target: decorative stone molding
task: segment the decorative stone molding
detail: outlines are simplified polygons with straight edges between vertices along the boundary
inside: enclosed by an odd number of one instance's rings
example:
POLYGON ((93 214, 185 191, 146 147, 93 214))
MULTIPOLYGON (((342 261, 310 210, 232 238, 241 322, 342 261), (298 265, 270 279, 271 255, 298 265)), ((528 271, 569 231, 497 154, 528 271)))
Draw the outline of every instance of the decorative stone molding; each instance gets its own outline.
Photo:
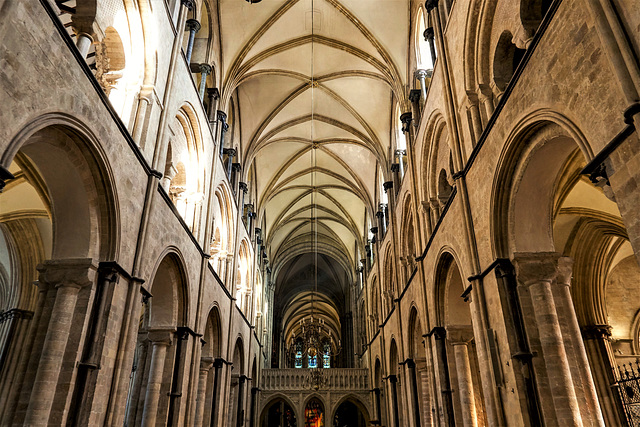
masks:
POLYGON ((467 344, 473 340, 474 338, 473 330, 471 325, 450 325, 446 327, 447 340, 453 345, 467 344))
POLYGON ((84 258, 80 259, 49 260, 37 266, 39 274, 38 281, 43 282, 50 286, 60 287, 61 286, 68 286, 80 288, 87 286, 94 283, 97 272, 98 266, 92 258, 84 258))

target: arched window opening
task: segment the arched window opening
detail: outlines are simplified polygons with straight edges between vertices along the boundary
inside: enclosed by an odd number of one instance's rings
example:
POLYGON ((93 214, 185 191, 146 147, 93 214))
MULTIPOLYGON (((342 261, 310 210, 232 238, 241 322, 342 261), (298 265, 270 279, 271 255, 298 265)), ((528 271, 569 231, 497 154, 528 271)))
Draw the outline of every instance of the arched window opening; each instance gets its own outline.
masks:
POLYGON ((417 69, 428 70, 434 68, 433 57, 428 39, 429 34, 427 31, 426 22, 424 12, 422 7, 420 7, 416 17, 416 30, 415 36, 416 44, 415 48, 416 52, 416 63, 417 69))
POLYGON ((526 50, 518 48, 512 41, 512 35, 506 30, 500 37, 495 52, 493 66, 493 75, 495 86, 497 89, 496 97, 499 98, 510 82, 526 50))

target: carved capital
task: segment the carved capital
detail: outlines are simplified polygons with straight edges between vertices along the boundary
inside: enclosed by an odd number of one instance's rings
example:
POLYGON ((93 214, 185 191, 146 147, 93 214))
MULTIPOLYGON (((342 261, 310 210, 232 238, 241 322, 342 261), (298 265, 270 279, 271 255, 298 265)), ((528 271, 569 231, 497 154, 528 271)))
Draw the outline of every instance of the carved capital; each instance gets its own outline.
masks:
POLYGON ((217 100, 220 98, 220 94, 218 88, 208 88, 207 91, 208 97, 212 99, 217 100))
POLYGON ((197 32, 201 29, 201 25, 197 20, 193 19, 188 19, 186 22, 186 26, 185 28, 189 31, 197 32))
POLYGON ((247 193, 248 189, 248 187, 246 183, 244 182, 239 182, 239 189, 245 193, 247 193))
POLYGON ((393 188, 393 181, 387 181, 383 183, 383 188, 385 192, 387 192, 391 189, 393 188))
POLYGON ((425 7, 427 11, 428 12, 429 12, 438 6, 438 0, 426 0, 425 3, 425 7))
POLYGON ((202 357, 200 361, 200 371, 203 372, 207 372, 213 367, 214 363, 214 359, 211 357, 202 357))
POLYGON ((433 41, 435 36, 434 28, 433 27, 429 27, 428 29, 427 27, 423 33, 423 36, 425 40, 425 41, 430 42, 428 41, 433 41))
POLYGON ((98 267, 91 258, 84 258, 82 259, 49 260, 37 266, 39 274, 39 281, 55 287, 66 286, 81 288, 94 283, 98 267))
POLYGON ((432 77, 433 70, 429 70, 419 69, 415 71, 414 75, 418 80, 422 81, 428 77, 428 78, 432 77))
POLYGON ((173 336, 175 332, 174 327, 169 329, 152 329, 148 331, 148 337, 149 341, 156 345, 166 345, 168 346, 172 344, 173 340, 173 336))
POLYGON ((526 286, 542 282, 553 282, 558 275, 558 260, 560 257, 558 253, 548 252, 543 252, 539 253, 516 253, 514 257, 513 263, 515 267, 518 282, 526 286))
POLYGON ((414 89, 410 91, 409 95, 409 99, 412 103, 416 103, 420 101, 421 95, 421 90, 417 89, 414 89))
POLYGON ((200 64, 200 73, 205 74, 203 75, 208 75, 212 72, 212 68, 210 65, 203 63, 204 64, 200 64))
POLYGON ((235 157, 237 153, 237 150, 233 148, 227 148, 223 149, 223 154, 225 154, 229 156, 231 158, 235 157))
POLYGON ((224 122, 226 121, 227 117, 226 113, 220 110, 217 110, 217 119, 224 122))
POLYGON ((591 340, 611 340, 611 335, 612 327, 609 325, 590 325, 581 327, 582 334, 584 339, 591 340))
POLYGON ((447 337, 448 341, 453 345, 465 345, 472 341, 474 337, 472 327, 469 325, 451 325, 446 327, 447 337))

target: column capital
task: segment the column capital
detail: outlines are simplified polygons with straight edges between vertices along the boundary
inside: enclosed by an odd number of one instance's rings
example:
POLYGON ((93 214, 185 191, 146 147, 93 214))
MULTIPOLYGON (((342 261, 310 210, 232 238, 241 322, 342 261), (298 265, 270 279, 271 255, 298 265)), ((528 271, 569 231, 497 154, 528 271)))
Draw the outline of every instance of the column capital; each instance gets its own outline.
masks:
POLYGON ((383 188, 385 192, 387 192, 391 189, 393 188, 393 181, 387 181, 383 183, 383 188))
POLYGON ((406 150, 404 149, 396 149, 395 152, 396 155, 403 156, 406 154, 406 150))
POLYGON ((203 63, 198 65, 200 66, 200 73, 208 75, 209 74, 212 72, 212 68, 209 64, 203 63))
POLYGON ((150 329, 148 332, 148 337, 149 341, 156 345, 166 345, 168 346, 172 344, 173 340, 173 336, 175 332, 175 328, 171 328, 169 329, 150 329))
POLYGON ((37 266, 39 274, 38 281, 54 287, 67 286, 81 288, 94 283, 98 269, 98 265, 90 258, 83 258, 79 259, 48 260, 37 266))
POLYGON ((438 0, 426 0, 425 3, 425 7, 427 11, 428 12, 429 12, 438 6, 438 0))
POLYGON ((433 336, 437 340, 442 340, 446 338, 446 330, 444 327, 438 326, 440 327, 434 327, 430 332, 426 334, 426 337, 430 337, 433 336))
POLYGON ((398 382, 398 379, 396 375, 389 375, 387 378, 389 379, 390 383, 394 384, 398 382))
POLYGON ((558 262, 560 254, 553 252, 539 252, 535 253, 515 253, 513 263, 516 270, 517 281, 526 286, 542 282, 553 282, 558 275, 558 262))
POLYGON ((213 367, 214 363, 214 359, 211 357, 202 357, 200 361, 200 371, 203 372, 207 372, 213 367))
POLYGON ((412 103, 419 102, 421 97, 421 90, 419 89, 414 89, 410 91, 409 95, 409 99, 412 103))
POLYGON ((402 129, 403 132, 409 132, 410 128, 410 125, 412 121, 412 113, 410 112, 406 112, 402 114, 401 113, 400 120, 403 124, 402 129))
POLYGON ((227 118, 227 114, 223 111, 219 110, 217 110, 216 115, 217 115, 217 119, 222 121, 225 122, 227 118))
POLYGON ((473 330, 471 325, 450 325, 445 328, 447 333, 447 340, 453 345, 465 345, 472 341, 474 337, 473 330))
POLYGON ((217 88, 209 88, 208 87, 207 92, 209 98, 213 98, 214 100, 218 100, 220 97, 219 89, 217 88))
POLYGON ((243 191, 245 193, 247 193, 248 189, 248 187, 246 183, 244 182, 239 182, 239 189, 243 191))
POLYGON ((223 154, 227 154, 228 156, 232 158, 236 156, 237 152, 237 150, 233 148, 224 148, 223 150, 223 154))
POLYGON ((582 335, 584 339, 589 340, 611 340, 611 335, 612 327, 609 325, 588 325, 581 328, 582 335))
POLYGON ((435 36, 434 28, 432 27, 427 27, 423 33, 423 38, 424 36, 425 41, 433 41, 435 36))
POLYGON ((419 80, 423 80, 428 77, 432 77, 433 70, 417 69, 414 73, 415 78, 417 78, 419 80))
MULTIPOLYGON (((240 163, 235 162, 235 163, 232 164, 232 170, 238 172, 236 171, 240 171, 242 168, 240 163)), ((234 155, 235 157, 235 154, 234 155)))
POLYGON ((391 171, 394 172, 399 172, 399 165, 398 163, 394 163, 392 164, 391 165, 391 171))
MULTIPOLYGON (((188 19, 186 22, 186 28, 188 31, 192 31, 197 32, 201 29, 201 25, 200 22, 195 19, 188 19)), ((194 4, 189 0, 187 1, 192 4, 194 4)), ((193 7, 186 6, 190 9, 193 7)), ((185 0, 183 0, 183 4, 185 4, 185 0)))

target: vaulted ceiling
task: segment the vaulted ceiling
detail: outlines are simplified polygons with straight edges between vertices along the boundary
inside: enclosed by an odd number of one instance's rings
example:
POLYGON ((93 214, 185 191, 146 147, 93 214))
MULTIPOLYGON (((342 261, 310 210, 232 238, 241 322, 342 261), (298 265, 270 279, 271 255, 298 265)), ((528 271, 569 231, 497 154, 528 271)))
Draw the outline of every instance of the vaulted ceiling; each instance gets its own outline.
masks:
POLYGON ((278 278, 277 272, 286 271, 285 264, 295 261, 296 269, 305 269, 299 263, 311 259, 301 255, 318 251, 344 270, 345 281, 354 281, 355 269, 363 255, 368 224, 374 222, 375 205, 381 182, 387 180, 393 139, 396 130, 395 103, 405 97, 409 35, 409 0, 266 0, 253 4, 239 0, 220 0, 223 89, 223 105, 237 109, 241 145, 239 153, 245 176, 253 175, 257 200, 254 201, 277 282, 284 280, 285 274, 278 278))

